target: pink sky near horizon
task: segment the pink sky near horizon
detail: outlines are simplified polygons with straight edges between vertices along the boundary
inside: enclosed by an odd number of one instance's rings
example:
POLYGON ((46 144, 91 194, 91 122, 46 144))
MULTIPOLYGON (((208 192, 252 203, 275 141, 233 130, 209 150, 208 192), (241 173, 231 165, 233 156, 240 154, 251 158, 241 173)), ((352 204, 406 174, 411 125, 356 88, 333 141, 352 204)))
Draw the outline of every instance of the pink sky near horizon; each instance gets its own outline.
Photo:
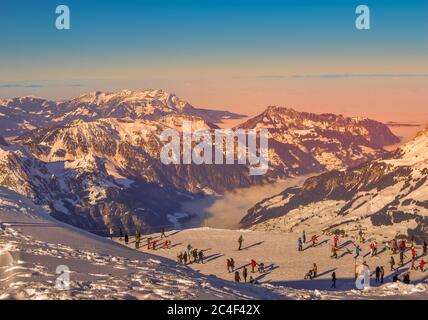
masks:
POLYGON ((275 105, 292 108, 297 110, 318 113, 334 113, 349 116, 362 116, 385 122, 392 121, 428 123, 428 78, 343 78, 331 79, 305 78, 303 79, 235 79, 231 81, 217 82, 203 81, 192 83, 176 85, 174 92, 196 106, 219 109, 224 109, 252 116, 259 114, 269 105, 275 105))

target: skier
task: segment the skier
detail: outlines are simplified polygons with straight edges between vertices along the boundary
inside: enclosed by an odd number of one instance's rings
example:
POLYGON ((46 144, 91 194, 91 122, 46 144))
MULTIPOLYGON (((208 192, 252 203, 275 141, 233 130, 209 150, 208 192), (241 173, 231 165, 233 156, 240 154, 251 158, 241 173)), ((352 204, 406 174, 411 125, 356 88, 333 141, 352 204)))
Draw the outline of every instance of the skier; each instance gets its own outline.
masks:
POLYGON ((230 259, 227 259, 227 263, 226 261, 227 265, 227 269, 230 274, 231 270, 231 264, 230 259))
POLYGON ((203 263, 204 255, 203 250, 200 250, 198 254, 198 256, 199 262, 203 264, 204 262, 203 263))
POLYGON ((256 283, 252 276, 250 274, 249 283, 254 284, 256 283))
POLYGON ((424 266, 425 262, 422 258, 420 261, 420 269, 423 273, 424 271, 424 266))
POLYGON ((169 249, 170 241, 169 240, 165 240, 163 246, 164 249, 169 249))
POLYGON ((187 253, 190 258, 190 252, 192 248, 191 243, 190 245, 190 241, 187 246, 187 253))
POLYGON ((264 273, 265 271, 264 267, 264 263, 259 263, 258 265, 258 269, 259 273, 264 273))
POLYGON ((415 263, 416 265, 416 258, 412 258, 411 263, 411 270, 416 270, 415 263))
POLYGON ((354 259, 357 259, 360 255, 361 248, 357 245, 356 244, 355 250, 355 254, 354 259))
POLYGON ((247 281, 248 271, 246 267, 244 266, 243 270, 243 274, 244 282, 246 283, 247 281))
POLYGON ((317 266, 315 262, 313 265, 312 274, 313 274, 313 278, 316 278, 317 276, 317 266))
POLYGON ((177 262, 180 264, 184 263, 183 262, 183 256, 181 252, 177 255, 177 262))
POLYGON ((152 243, 152 248, 153 250, 157 250, 156 245, 157 247, 157 240, 154 240, 152 243))
POLYGON ((402 249, 400 252, 400 265, 403 266, 404 264, 404 252, 402 249))
POLYGON ((306 237, 305 230, 303 230, 302 233, 302 239, 303 243, 306 243, 306 237))
POLYGON ((230 258, 230 263, 232 271, 233 272, 235 268, 235 262, 233 258, 230 258))
POLYGON ((377 256, 378 250, 378 244, 376 240, 373 242, 373 255, 376 256, 377 256))
POLYGON ((381 270, 379 266, 377 266, 375 270, 375 274, 376 278, 375 279, 376 282, 380 282, 380 278, 381 270))
POLYGON ((398 247, 397 241, 398 240, 394 239, 392 241, 392 246, 393 254, 396 254, 398 247))
POLYGON ((336 275, 334 271, 332 274, 332 283, 331 288, 336 288, 336 275))
POLYGON ((240 275, 238 271, 235 271, 235 281, 239 283, 241 279, 240 280, 240 275))
POLYGON ((332 243, 335 248, 337 248, 338 244, 338 236, 336 235, 334 235, 332 239, 332 243))
POLYGON ((256 271, 254 270, 257 265, 256 261, 253 259, 251 261, 251 265, 252 271, 250 272, 254 273, 256 271))
POLYGON ((385 244, 385 246, 384 250, 385 250, 387 254, 391 254, 391 248, 389 243, 388 240, 385 244))
POLYGON ((141 235, 139 231, 136 235, 135 240, 135 248, 138 249, 139 249, 141 237, 141 235))
POLYGON ((123 233, 121 228, 119 228, 119 241, 121 241, 123 236, 123 233))
POLYGON ((111 241, 113 239, 114 231, 113 227, 110 227, 109 232, 109 236, 111 241))
POLYGON ((165 233, 165 229, 166 228, 162 227, 161 232, 161 239, 165 237, 167 237, 165 233))
POLYGON ((359 235, 359 242, 363 242, 364 238, 363 240, 363 232, 360 228, 358 235, 359 235))
POLYGON ((303 251, 302 243, 302 239, 300 237, 298 240, 298 251, 303 251))
POLYGON ((381 271, 380 269, 381 273, 380 274, 381 278, 381 282, 383 285, 384 281, 384 277, 385 271, 383 266, 380 267, 381 271))
POLYGON ((401 240, 400 243, 400 249, 401 251, 405 251, 406 247, 405 241, 403 240, 401 240))
POLYGON ((243 237, 241 234, 240 237, 238 239, 239 246, 238 250, 241 250, 242 248, 243 241, 243 237))
POLYGON ((195 263, 198 263, 198 253, 197 249, 194 249, 192 252, 193 258, 195 263))
POLYGON ((186 252, 185 251, 182 255, 182 257, 184 265, 188 264, 187 263, 188 256, 186 252))
POLYGON ((390 257, 390 262, 391 272, 395 270, 395 261, 393 256, 390 257))
POLYGON ((153 238, 149 237, 147 239, 147 249, 149 250, 150 249, 151 241, 151 239, 153 238))
POLYGON ((313 248, 314 247, 315 247, 317 240, 318 236, 317 235, 313 235, 311 238, 313 248))
POLYGON ((411 250, 412 258, 412 259, 416 259, 417 253, 414 247, 413 246, 411 250))
POLYGON ((128 245, 129 239, 128 235, 126 232, 124 239, 126 245, 128 245))
POLYGON ((426 241, 424 241, 423 246, 423 255, 426 256, 427 254, 427 245, 426 241))
POLYGON ((337 248, 333 245, 331 248, 332 253, 331 258, 335 258, 337 259, 338 257, 337 252, 337 248))

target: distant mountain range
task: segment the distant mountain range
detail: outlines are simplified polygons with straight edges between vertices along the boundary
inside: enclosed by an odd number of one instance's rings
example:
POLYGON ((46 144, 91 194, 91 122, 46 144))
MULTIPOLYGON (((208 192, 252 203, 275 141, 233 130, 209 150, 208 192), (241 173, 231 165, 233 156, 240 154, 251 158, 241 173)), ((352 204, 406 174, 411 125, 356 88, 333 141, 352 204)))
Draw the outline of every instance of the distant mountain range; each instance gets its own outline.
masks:
POLYGON ((426 238, 428 231, 428 126, 411 141, 405 144, 395 151, 375 160, 343 170, 335 170, 307 179, 302 187, 288 189, 278 195, 265 200, 250 209, 242 221, 243 225, 257 229, 282 230, 306 230, 310 232, 339 232, 350 235, 356 235, 361 230, 368 236, 382 236, 385 241, 397 236, 403 236, 421 240, 426 238))
POLYGON ((246 121, 234 129, 268 128, 270 135, 269 148, 270 168, 266 176, 250 176, 246 165, 163 165, 158 158, 162 144, 159 138, 161 131, 170 128, 180 130, 183 121, 191 121, 194 129, 202 128, 212 130, 219 128, 214 124, 224 119, 239 119, 241 115, 228 112, 198 109, 174 95, 160 90, 128 91, 124 90, 117 92, 98 92, 90 93, 68 101, 56 102, 30 97, 0 100, 0 130, 6 139, 0 138, 0 184, 31 199, 36 203, 48 207, 52 215, 61 220, 92 231, 105 230, 110 224, 128 229, 172 224, 175 220, 174 213, 179 211, 181 201, 207 193, 219 193, 239 187, 245 187, 282 178, 357 165, 384 154, 383 146, 399 142, 387 126, 379 122, 363 118, 350 118, 339 115, 306 113, 279 107, 269 107, 260 115, 246 121))
POLYGON ((64 125, 75 120, 90 121, 106 118, 121 118, 155 120, 162 116, 174 114, 189 115, 198 117, 210 123, 218 123, 226 119, 240 119, 246 116, 230 112, 195 108, 187 102, 174 95, 161 90, 149 90, 137 91, 123 90, 116 92, 94 92, 83 95, 71 100, 57 102, 34 97, 24 97, 9 99, 0 99, 0 134, 4 137, 17 136, 31 129, 54 125, 64 125))

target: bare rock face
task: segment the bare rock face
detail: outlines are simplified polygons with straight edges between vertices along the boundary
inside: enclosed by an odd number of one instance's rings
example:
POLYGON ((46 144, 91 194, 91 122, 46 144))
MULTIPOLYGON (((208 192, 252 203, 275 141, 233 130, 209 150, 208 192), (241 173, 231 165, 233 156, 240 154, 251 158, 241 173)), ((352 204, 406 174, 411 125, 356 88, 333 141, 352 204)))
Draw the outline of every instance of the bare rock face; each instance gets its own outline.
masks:
POLYGON ((371 161, 361 165, 343 170, 333 170, 308 179, 301 188, 290 188, 278 195, 259 203, 248 211, 247 215, 242 219, 242 224, 256 228, 292 230, 293 229, 304 229, 308 226, 316 226, 318 231, 333 232, 356 233, 363 229, 368 234, 386 239, 399 235, 405 235, 420 240, 427 236, 428 226, 428 132, 425 128, 416 138, 395 151, 386 155, 380 159, 371 161))

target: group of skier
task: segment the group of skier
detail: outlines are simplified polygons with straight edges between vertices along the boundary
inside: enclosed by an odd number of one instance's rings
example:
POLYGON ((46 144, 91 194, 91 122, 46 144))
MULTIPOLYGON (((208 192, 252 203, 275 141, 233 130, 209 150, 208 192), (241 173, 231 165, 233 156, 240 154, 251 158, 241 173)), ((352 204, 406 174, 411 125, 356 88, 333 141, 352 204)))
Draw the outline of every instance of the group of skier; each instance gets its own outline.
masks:
POLYGON ((203 250, 199 250, 195 248, 193 250, 190 245, 189 243, 188 247, 190 246, 186 252, 180 253, 177 255, 177 259, 178 263, 182 264, 193 263, 204 263, 204 252, 203 250))
MULTIPOLYGON (((234 271, 234 278, 236 282, 241 282, 241 278, 240 274, 238 270, 235 271, 234 270, 234 262, 233 258, 229 258, 231 259, 227 259, 227 263, 228 271, 232 270, 232 272, 234 271), (228 267, 231 265, 231 268, 228 267)), ((251 273, 256 273, 255 269, 257 265, 258 267, 258 271, 259 273, 263 273, 265 272, 264 265, 263 263, 257 263, 253 258, 250 263, 251 269, 251 273)), ((242 268, 242 277, 245 283, 247 282, 248 272, 247 266, 245 264, 242 268)), ((256 283, 256 281, 251 274, 248 281, 250 283, 256 283)))
MULTIPOLYGON (((405 264, 406 251, 410 250, 411 256, 411 266, 410 270, 420 270, 424 273, 425 265, 424 257, 427 255, 427 244, 424 240, 422 247, 422 258, 417 262, 418 256, 415 242, 411 241, 408 247, 405 240, 391 239, 393 240, 385 242, 384 252, 391 255, 389 261, 391 273, 396 270, 396 263, 394 255, 399 253, 399 267, 405 264)), ((189 242, 187 246, 187 251, 179 253, 177 259, 180 264, 195 263, 204 263, 204 251, 193 248, 189 242)), ((237 282, 242 282, 257 283, 252 275, 248 276, 248 272, 247 265, 242 267, 242 278, 239 271, 235 269, 235 262, 233 258, 227 258, 226 262, 228 273, 234 273, 234 280, 237 282)), ((305 244, 310 241, 310 246, 316 247, 319 235, 313 234, 308 242, 305 231, 303 230, 301 235, 298 239, 298 251, 302 251, 305 244)), ((338 258, 338 254, 340 237, 336 234, 331 239, 331 258, 338 258)), ((377 266, 375 270, 375 280, 378 284, 384 282, 385 271, 383 266, 377 266)), ((252 258, 249 265, 253 274, 256 272, 256 266, 259 273, 265 273, 264 263, 258 263, 252 258)), ((304 279, 313 279, 317 277, 318 267, 315 262, 312 268, 305 274, 304 279)), ((377 240, 372 240, 369 246, 371 257, 375 257, 379 254, 377 240)), ((147 237, 147 249, 157 250, 158 246, 158 240, 147 237)), ((166 240, 162 240, 162 248, 169 248, 171 243, 168 239, 164 229, 162 229, 160 238, 166 240)), ((138 250, 141 246, 142 237, 141 232, 137 231, 135 235, 135 246, 138 250)), ((128 245, 129 241, 129 237, 127 233, 124 234, 121 228, 119 228, 119 241, 123 241, 128 245)), ((361 247, 354 242, 352 242, 355 248, 355 260, 361 255, 361 247)), ((243 245, 244 239, 241 234, 238 239, 238 251, 243 250, 243 245)), ((331 276, 332 282, 331 288, 336 288, 336 273, 332 272, 331 276)), ((109 233, 110 238, 113 239, 114 231, 111 227, 109 233)), ((410 279, 410 274, 402 281, 410 279)), ((398 282, 398 278, 394 276, 393 280, 398 282)))
MULTIPOLYGON (((147 249, 157 250, 158 248, 169 249, 172 242, 168 239, 164 229, 162 229, 161 234, 161 239, 166 238, 167 239, 161 241, 160 246, 159 245, 158 240, 151 237, 147 237, 147 249)), ((135 248, 140 250, 141 246, 141 242, 143 239, 142 235, 140 231, 137 231, 135 235, 135 248)), ((126 245, 130 244, 129 243, 129 237, 128 232, 124 234, 121 228, 119 228, 119 241, 123 240, 126 245)), ((113 239, 114 235, 114 229, 110 227, 109 231, 109 235, 110 239, 113 239)))
MULTIPOLYGON (((298 244, 297 242, 298 250, 299 251, 303 251, 303 245, 307 243, 307 239, 305 230, 303 230, 302 233, 301 237, 298 238, 298 244)), ((318 235, 314 234, 315 235, 312 235, 309 241, 310 242, 310 246, 315 247, 317 244, 318 239, 318 235)))

